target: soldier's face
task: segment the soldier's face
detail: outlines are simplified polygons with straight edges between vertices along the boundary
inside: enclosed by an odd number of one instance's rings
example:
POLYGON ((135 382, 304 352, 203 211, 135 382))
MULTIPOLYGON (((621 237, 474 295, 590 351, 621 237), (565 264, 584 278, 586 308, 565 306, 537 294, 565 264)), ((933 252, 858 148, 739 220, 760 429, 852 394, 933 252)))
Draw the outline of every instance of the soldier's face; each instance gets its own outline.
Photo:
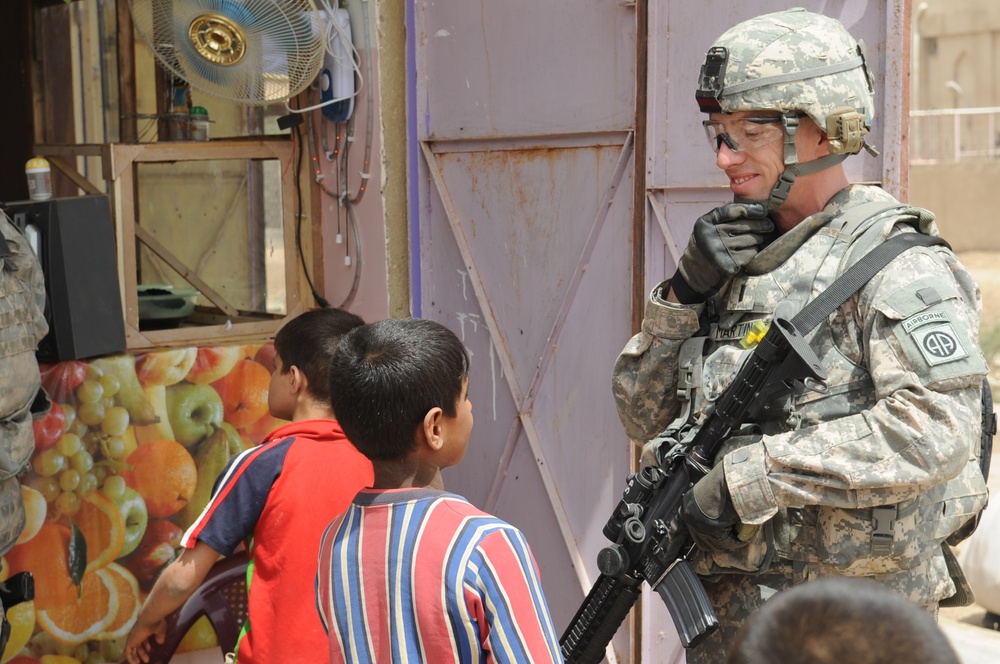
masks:
MULTIPOLYGON (((783 131, 776 133, 773 140, 751 148, 733 151, 724 140, 718 144, 716 164, 729 178, 730 188, 735 196, 757 200, 768 199, 772 190, 784 168, 783 159, 783 131)), ((737 126, 748 117, 758 117, 777 114, 745 111, 731 114, 712 114, 709 118, 725 127, 729 125, 737 126)), ((771 128, 775 125, 764 125, 771 128)))

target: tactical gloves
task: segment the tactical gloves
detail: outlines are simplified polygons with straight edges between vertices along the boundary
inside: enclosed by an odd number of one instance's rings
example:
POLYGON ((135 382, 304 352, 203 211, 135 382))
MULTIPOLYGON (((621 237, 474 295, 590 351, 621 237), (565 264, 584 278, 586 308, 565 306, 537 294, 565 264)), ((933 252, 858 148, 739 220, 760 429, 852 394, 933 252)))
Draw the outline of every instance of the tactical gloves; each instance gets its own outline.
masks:
POLYGON ((720 463, 701 479, 683 496, 680 514, 681 520, 686 524, 691 537, 702 551, 731 551, 746 546, 746 542, 738 538, 734 528, 741 522, 734 506, 726 483, 723 465, 720 463))
POLYGON ((758 201, 727 204, 714 209, 697 220, 687 246, 678 262, 678 268, 671 280, 671 289, 679 302, 686 304, 702 302, 716 291, 752 259, 763 246, 767 237, 774 230, 774 225, 766 216, 766 206, 758 201))

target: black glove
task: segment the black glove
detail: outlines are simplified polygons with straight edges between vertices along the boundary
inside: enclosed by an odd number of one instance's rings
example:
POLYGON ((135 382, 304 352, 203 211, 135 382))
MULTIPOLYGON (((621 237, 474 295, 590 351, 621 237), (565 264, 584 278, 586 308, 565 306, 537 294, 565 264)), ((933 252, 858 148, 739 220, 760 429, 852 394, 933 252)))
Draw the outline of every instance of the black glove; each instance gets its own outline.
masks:
POLYGON ((692 538, 702 551, 731 551, 746 546, 746 542, 738 538, 735 528, 740 524, 740 519, 733 504, 725 479, 723 466, 721 462, 691 488, 682 498, 682 505, 679 513, 681 520, 685 523, 692 538))
POLYGON ((701 217, 696 221, 687 246, 678 262, 678 268, 671 280, 671 290, 680 302, 686 304, 701 302, 715 292, 753 258, 763 246, 765 239, 774 230, 774 224, 766 217, 767 209, 762 203, 753 202, 730 203, 716 208, 701 217))

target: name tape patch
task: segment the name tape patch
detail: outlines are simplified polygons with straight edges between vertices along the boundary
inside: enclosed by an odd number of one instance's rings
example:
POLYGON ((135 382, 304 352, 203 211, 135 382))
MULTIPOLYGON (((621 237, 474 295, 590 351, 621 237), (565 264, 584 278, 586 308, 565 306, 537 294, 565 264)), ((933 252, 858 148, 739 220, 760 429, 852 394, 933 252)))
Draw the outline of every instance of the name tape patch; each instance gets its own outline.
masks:
POLYGON ((968 355, 953 327, 950 323, 940 325, 924 326, 913 334, 913 338, 925 360, 929 365, 934 366, 966 358, 968 355))

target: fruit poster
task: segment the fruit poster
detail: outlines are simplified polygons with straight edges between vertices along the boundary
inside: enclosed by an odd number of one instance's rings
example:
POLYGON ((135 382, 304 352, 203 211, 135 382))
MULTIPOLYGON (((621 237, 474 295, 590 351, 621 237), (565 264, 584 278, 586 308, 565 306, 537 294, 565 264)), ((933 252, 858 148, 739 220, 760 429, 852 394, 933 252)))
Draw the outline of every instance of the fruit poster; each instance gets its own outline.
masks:
MULTIPOLYGON (((8 609, 12 632, 0 664, 92 664, 122 661, 124 641, 137 616, 141 603, 161 570, 176 557, 181 536, 206 505, 216 479, 232 457, 254 445, 283 422, 268 413, 268 390, 274 355, 273 343, 260 344, 192 347, 41 365, 42 384, 54 402, 50 413, 34 423, 36 444, 31 471, 20 478, 28 521, 16 545, 3 557, 0 579, 21 571, 31 571, 35 582, 35 599, 8 609)), ((180 650, 196 650, 218 645, 208 620, 203 618, 188 634, 180 650)))

